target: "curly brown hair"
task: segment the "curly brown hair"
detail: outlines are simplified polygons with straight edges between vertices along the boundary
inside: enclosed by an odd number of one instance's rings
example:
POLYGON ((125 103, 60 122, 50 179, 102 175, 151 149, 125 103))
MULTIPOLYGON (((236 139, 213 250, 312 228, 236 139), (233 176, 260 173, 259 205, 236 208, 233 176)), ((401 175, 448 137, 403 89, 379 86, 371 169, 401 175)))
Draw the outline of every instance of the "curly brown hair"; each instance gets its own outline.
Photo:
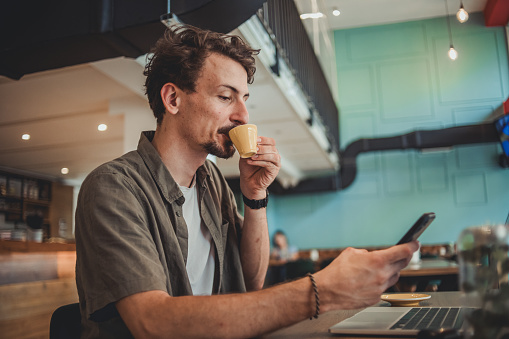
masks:
POLYGON ((187 25, 179 25, 167 29, 163 37, 158 40, 152 50, 152 55, 145 67, 144 73, 146 77, 145 90, 150 106, 159 125, 166 111, 160 93, 162 87, 167 83, 171 82, 184 91, 189 92, 195 92, 195 84, 201 72, 206 58, 212 53, 218 53, 228 57, 240 63, 246 71, 249 85, 253 82, 256 69, 254 55, 258 54, 259 50, 252 49, 238 36, 221 34, 187 25))

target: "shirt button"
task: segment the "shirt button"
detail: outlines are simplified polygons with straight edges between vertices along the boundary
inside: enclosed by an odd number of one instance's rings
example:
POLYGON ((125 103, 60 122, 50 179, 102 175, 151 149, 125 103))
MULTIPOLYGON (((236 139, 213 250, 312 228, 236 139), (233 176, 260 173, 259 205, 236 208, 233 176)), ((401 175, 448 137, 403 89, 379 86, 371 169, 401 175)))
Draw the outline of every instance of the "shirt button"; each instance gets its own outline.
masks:
POLYGON ((177 217, 180 217, 181 215, 180 211, 177 211, 176 213, 177 217))

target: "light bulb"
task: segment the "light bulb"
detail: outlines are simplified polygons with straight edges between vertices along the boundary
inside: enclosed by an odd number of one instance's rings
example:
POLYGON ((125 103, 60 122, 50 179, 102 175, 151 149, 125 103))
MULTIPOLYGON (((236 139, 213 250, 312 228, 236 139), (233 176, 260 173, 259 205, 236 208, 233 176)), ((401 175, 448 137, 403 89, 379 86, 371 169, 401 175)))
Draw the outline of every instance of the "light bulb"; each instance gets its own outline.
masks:
POLYGON ((339 10, 336 8, 334 8, 332 14, 335 16, 339 16, 341 14, 339 10))
POLYGON ((457 52, 452 45, 451 46, 448 52, 448 55, 451 60, 456 60, 458 56, 458 53, 457 52))
POLYGON ((30 140, 31 137, 30 134, 23 134, 22 137, 23 140, 30 140))
POLYGON ((324 17, 324 14, 320 12, 315 12, 313 13, 305 13, 300 15, 300 18, 303 19, 316 19, 324 17))
POLYGON ((65 175, 69 173, 69 169, 65 167, 61 169, 61 173, 65 175))
POLYGON ((98 126, 98 130, 101 131, 106 131, 107 129, 107 125, 105 124, 99 124, 98 126))
POLYGON ((456 15, 457 19, 460 23, 464 23, 465 22, 469 19, 469 15, 467 11, 464 8, 462 3, 461 6, 456 15))

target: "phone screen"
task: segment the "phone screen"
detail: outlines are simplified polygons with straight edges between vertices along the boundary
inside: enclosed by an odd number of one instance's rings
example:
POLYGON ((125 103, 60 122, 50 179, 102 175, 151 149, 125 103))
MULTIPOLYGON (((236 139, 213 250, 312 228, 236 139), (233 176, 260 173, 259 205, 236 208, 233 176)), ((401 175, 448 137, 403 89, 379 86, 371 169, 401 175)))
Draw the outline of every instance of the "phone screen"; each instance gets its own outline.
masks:
POLYGON ((424 213, 415 223, 409 230, 400 240, 397 244, 401 244, 410 242, 418 239, 418 238, 431 223, 435 218, 435 213, 431 212, 429 213, 424 213))

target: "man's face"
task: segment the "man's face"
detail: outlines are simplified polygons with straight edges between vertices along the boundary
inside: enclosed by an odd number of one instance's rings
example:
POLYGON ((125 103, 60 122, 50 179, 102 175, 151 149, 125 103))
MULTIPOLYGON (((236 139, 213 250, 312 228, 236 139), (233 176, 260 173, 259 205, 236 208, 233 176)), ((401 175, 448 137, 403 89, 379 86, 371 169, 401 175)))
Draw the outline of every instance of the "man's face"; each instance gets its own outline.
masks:
POLYGON ((249 95, 247 85, 247 73, 240 63, 222 55, 213 53, 206 59, 202 71, 195 84, 195 92, 186 93, 182 96, 182 100, 179 112, 182 112, 180 123, 181 130, 190 146, 200 151, 215 155, 221 158, 228 158, 234 155, 235 150, 228 135, 229 129, 248 122, 248 114, 245 103, 249 95))

